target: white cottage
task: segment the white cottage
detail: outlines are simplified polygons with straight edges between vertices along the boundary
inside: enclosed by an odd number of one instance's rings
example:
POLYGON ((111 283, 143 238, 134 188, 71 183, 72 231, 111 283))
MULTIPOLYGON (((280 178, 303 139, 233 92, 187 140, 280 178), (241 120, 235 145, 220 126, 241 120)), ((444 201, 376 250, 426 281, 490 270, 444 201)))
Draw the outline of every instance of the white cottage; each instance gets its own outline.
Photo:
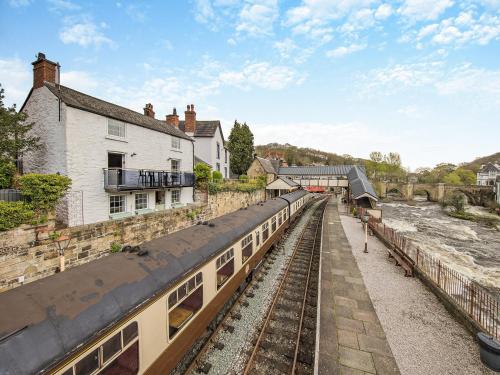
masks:
POLYGON ((196 113, 193 104, 187 106, 185 113, 185 121, 179 121, 179 117, 175 108, 173 109, 173 113, 166 117, 167 124, 177 127, 191 137, 195 139, 195 156, 201 161, 211 166, 214 171, 216 170, 221 172, 224 178, 230 178, 230 156, 229 152, 225 146, 225 142, 220 122, 219 120, 212 120, 208 121, 204 120, 200 121, 196 119, 196 113))
POLYGON ((26 155, 23 161, 24 172, 47 173, 59 173, 72 178, 72 187, 58 213, 58 219, 70 226, 92 223, 165 209, 193 202, 194 177, 193 173, 194 153, 194 140, 177 128, 155 118, 152 104, 147 104, 143 114, 90 96, 59 84, 59 64, 47 60, 41 52, 34 63, 34 85, 21 109, 28 114, 30 122, 34 122, 33 131, 39 136, 44 147, 38 151, 26 155))
POLYGON ((500 174, 500 165, 493 163, 489 162, 486 164, 481 166, 481 167, 477 173, 477 185, 488 186, 494 186, 497 178, 500 174))

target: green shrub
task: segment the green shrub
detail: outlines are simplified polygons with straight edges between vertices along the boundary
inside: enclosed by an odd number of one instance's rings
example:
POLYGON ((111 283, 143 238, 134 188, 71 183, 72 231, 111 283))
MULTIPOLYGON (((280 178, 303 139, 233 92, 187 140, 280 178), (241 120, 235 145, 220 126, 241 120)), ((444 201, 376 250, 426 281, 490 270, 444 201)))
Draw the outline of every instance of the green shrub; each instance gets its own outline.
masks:
POLYGON ((19 177, 19 183, 21 192, 36 213, 41 216, 55 209, 58 202, 65 194, 71 185, 71 179, 65 176, 54 174, 27 174, 19 177))
POLYGON ((199 183, 206 183, 210 180, 211 176, 211 167, 208 165, 204 163, 200 163, 196 164, 193 170, 196 178, 196 182, 199 183))
POLYGON ((122 245, 120 243, 116 242, 112 242, 110 247, 110 251, 113 253, 117 253, 121 251, 122 247, 122 245))
POLYGON ((212 180, 215 182, 219 182, 223 180, 223 176, 221 172, 219 171, 213 171, 212 174, 212 180))
POLYGON ((16 170, 15 164, 8 160, 4 159, 0 159, 0 189, 3 189, 12 187, 13 178, 16 170))
POLYGON ((265 176, 258 176, 256 180, 257 181, 257 185, 261 188, 265 188, 267 185, 267 177, 265 176))
POLYGON ((17 227, 23 223, 27 223, 33 218, 34 212, 30 208, 30 206, 21 201, 15 202, 8 202, 0 201, 0 231, 5 231, 17 227))
POLYGON ((239 178, 240 181, 243 182, 248 182, 249 180, 248 176, 246 175, 240 175, 239 178))

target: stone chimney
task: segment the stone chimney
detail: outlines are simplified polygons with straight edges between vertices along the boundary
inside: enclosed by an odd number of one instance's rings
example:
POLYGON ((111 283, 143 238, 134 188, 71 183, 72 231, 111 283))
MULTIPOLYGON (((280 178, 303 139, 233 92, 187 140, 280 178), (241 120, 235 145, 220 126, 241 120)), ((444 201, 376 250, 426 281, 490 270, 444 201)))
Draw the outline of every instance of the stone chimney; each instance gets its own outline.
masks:
POLYGON ((192 103, 191 105, 187 105, 187 109, 185 112, 185 130, 184 128, 185 133, 192 133, 194 134, 196 127, 196 113, 194 109, 194 105, 192 103))
POLYGON ((170 125, 174 126, 178 128, 179 126, 179 117, 177 114, 176 108, 173 108, 173 113, 166 116, 166 123, 170 125))
POLYGON ((153 109, 153 105, 151 103, 147 103, 144 108, 144 115, 151 118, 155 118, 155 113, 153 109))
POLYGON ((46 59, 46 57, 44 53, 39 52, 37 56, 37 60, 32 63, 33 67, 33 89, 39 88, 43 86, 45 82, 55 83, 59 83, 59 79, 58 75, 60 67, 59 64, 46 59))

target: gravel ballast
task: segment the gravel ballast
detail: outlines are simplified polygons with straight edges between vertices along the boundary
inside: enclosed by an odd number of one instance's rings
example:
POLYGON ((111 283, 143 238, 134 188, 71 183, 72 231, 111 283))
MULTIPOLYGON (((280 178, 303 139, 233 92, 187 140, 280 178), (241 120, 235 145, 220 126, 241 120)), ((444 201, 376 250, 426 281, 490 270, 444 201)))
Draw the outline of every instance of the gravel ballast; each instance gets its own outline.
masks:
POLYGON ((395 358, 402 374, 440 375, 445 374, 495 374, 480 363, 478 347, 472 335, 449 314, 437 297, 422 284, 418 278, 405 278, 403 269, 394 265, 394 260, 387 258, 387 249, 376 237, 368 236, 368 254, 363 253, 364 245, 364 230, 358 220, 346 215, 341 215, 341 221, 362 275, 366 286, 395 358))

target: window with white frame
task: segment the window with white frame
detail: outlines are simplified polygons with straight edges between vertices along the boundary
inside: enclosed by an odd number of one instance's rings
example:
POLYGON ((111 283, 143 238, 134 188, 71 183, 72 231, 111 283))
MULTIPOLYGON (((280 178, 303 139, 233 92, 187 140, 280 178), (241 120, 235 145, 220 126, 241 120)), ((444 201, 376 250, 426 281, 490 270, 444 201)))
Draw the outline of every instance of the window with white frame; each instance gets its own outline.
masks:
POLYGON ((180 138, 175 137, 171 137, 171 147, 174 149, 180 149, 181 147, 181 142, 180 138))
POLYGON ((144 209, 148 208, 148 194, 146 193, 136 193, 135 196, 135 209, 137 210, 144 209))
POLYGON ((202 272, 199 272, 181 285, 169 295, 167 304, 169 325, 169 338, 172 339, 180 329, 182 329, 186 324, 203 306, 203 285, 202 287, 203 277, 202 272))
POLYGON ((268 224, 267 222, 262 225, 262 239, 264 243, 268 238, 269 236, 269 222, 268 224))
POLYGON ((179 172, 180 170, 180 160, 176 159, 171 159, 171 171, 174 172, 179 172))
POLYGON ((241 241, 242 253, 242 263, 245 263, 251 256, 253 252, 253 241, 252 234, 250 234, 241 241))
POLYGON ((272 232, 273 234, 276 230, 276 216, 274 216, 271 220, 271 226, 272 232))
POLYGON ((256 246, 257 248, 260 244, 260 232, 258 231, 255 232, 256 240, 256 246))
POLYGON ((180 203, 180 198, 181 194, 180 190, 172 190, 171 193, 171 204, 180 203))
POLYGON ((217 147, 216 145, 217 149, 217 154, 216 158, 219 159, 220 159, 220 144, 221 143, 217 142, 217 147))
POLYGON ((220 172, 220 163, 216 163, 216 170, 220 172))
POLYGON ((217 285, 217 289, 220 289, 229 279, 234 273, 234 251, 231 247, 231 249, 225 252, 224 254, 217 258, 216 263, 216 271, 217 285))
POLYGON ((110 214, 113 214, 125 212, 125 196, 123 195, 111 195, 110 198, 110 214))
POLYGON ((225 163, 229 162, 228 161, 228 157, 226 156, 228 156, 227 149, 224 150, 225 154, 225 163))
POLYGON ((124 138, 125 138, 126 134, 126 124, 120 121, 108 118, 108 135, 124 138))

